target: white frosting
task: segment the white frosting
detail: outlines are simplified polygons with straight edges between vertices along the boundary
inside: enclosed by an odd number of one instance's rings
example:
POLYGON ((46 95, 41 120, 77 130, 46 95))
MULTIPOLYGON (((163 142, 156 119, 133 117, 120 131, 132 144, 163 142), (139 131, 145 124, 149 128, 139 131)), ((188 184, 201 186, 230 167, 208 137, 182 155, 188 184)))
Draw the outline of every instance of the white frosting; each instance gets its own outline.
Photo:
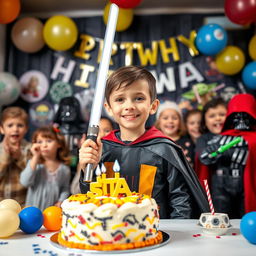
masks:
POLYGON ((156 237, 159 223, 159 218, 157 205, 154 199, 145 198, 140 204, 129 202, 122 204, 119 208, 116 204, 108 203, 98 206, 92 203, 82 204, 78 201, 73 201, 65 200, 62 204, 63 214, 61 234, 62 239, 77 243, 84 243, 94 245, 107 242, 110 243, 124 243, 142 241, 156 237))

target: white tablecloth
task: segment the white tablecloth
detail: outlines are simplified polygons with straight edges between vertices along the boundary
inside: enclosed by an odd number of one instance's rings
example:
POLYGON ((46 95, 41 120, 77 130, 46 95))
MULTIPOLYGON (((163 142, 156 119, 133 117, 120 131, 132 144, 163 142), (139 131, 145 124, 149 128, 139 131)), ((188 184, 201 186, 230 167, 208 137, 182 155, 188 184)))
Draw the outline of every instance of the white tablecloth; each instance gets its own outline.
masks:
MULTIPOLYGON (((256 256, 256 245, 251 244, 240 234, 239 225, 241 220, 231 220, 232 227, 225 236, 218 238, 214 236, 208 236, 203 234, 201 228, 197 224, 198 220, 161 220, 160 225, 160 229, 170 234, 171 239, 169 243, 161 247, 150 250, 123 254, 119 253, 114 255, 153 256, 217 256, 256 256)), ((14 235, 7 239, 0 239, 0 256, 34 256, 38 255, 53 256, 73 256, 92 255, 94 254, 77 251, 70 251, 57 248, 50 243, 50 237, 55 233, 51 233, 42 228, 41 230, 34 234, 25 234, 21 231, 17 231, 14 235)), ((100 254, 103 255, 110 255, 108 254, 100 254)))

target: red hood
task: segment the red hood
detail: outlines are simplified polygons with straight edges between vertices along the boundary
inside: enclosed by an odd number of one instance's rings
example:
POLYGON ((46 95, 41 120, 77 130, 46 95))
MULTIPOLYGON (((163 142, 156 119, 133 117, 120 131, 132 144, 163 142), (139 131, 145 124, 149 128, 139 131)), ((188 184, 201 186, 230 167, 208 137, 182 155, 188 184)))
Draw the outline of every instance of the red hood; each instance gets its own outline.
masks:
MULTIPOLYGON (((161 138, 166 138, 170 140, 172 140, 171 139, 163 134, 163 133, 153 126, 149 129, 140 137, 134 141, 129 144, 131 145, 136 144, 140 142, 145 141, 156 138, 163 137, 161 138)), ((120 144, 125 144, 125 143, 121 141, 117 138, 115 134, 118 131, 116 130, 112 131, 109 134, 102 138, 103 140, 107 140, 116 142, 120 144)))
POLYGON ((245 112, 249 114, 255 119, 256 119, 256 101, 253 95, 249 94, 237 94, 232 98, 228 104, 228 108, 227 112, 226 119, 223 126, 223 131, 224 131, 231 128, 229 127, 228 126, 229 118, 231 114, 238 112, 245 112))

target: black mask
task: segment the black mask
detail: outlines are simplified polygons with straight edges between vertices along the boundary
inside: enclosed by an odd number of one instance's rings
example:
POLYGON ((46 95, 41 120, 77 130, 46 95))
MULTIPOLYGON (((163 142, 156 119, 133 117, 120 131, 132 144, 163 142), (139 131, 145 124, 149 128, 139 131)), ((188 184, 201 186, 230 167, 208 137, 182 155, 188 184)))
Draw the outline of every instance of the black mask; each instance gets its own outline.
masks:
POLYGON ((67 122, 67 123, 71 122, 75 122, 77 118, 77 111, 76 111, 74 106, 70 105, 63 105, 61 108, 60 114, 60 118, 61 122, 67 122))
POLYGON ((237 130, 252 130, 252 125, 253 127, 254 122, 253 118, 247 113, 243 112, 237 112, 232 115, 233 121, 232 119, 233 124, 233 128, 237 130))

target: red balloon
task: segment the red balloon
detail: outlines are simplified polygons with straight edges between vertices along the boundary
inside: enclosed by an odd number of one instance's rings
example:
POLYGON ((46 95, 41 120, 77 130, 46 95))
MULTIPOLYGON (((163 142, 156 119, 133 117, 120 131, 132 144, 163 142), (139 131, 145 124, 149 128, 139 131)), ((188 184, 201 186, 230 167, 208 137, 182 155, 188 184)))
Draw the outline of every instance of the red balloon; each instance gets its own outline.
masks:
POLYGON ((117 5, 121 8, 134 8, 139 5, 142 1, 143 0, 110 0, 111 2, 116 4, 117 5))
POLYGON ((0 23, 3 24, 7 24, 15 20, 19 14, 20 12, 20 0, 0 0, 0 23))
POLYGON ((225 3, 225 13, 228 18, 234 23, 238 24, 243 25, 249 24, 253 22, 256 22, 256 0, 226 0, 225 3))

